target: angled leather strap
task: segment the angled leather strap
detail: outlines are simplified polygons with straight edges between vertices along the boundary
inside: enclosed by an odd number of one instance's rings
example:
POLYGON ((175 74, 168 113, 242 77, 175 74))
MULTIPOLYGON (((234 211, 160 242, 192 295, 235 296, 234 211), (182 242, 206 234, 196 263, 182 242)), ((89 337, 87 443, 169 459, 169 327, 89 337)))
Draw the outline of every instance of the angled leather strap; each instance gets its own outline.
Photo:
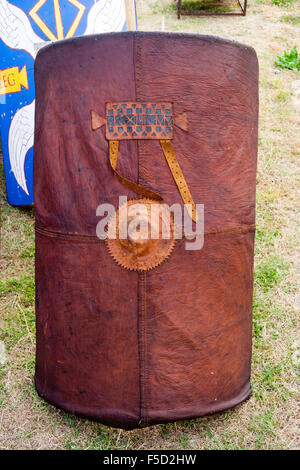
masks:
POLYGON ((109 140, 109 153, 110 163, 113 170, 116 176, 121 183, 128 188, 141 195, 145 197, 150 198, 157 200, 162 200, 162 197, 158 194, 143 187, 129 180, 122 176, 116 171, 118 154, 119 146, 119 140, 109 140))
MULTIPOLYGON (((196 207, 181 169, 175 154, 170 140, 159 140, 167 162, 175 182, 181 195, 183 201, 186 205, 189 214, 193 221, 197 221, 197 216, 196 207)), ((129 180, 122 176, 116 171, 119 146, 119 140, 109 140, 109 153, 110 163, 113 170, 119 181, 128 188, 143 196, 157 200, 162 200, 162 198, 159 194, 149 190, 129 180)))
POLYGON ((183 201, 187 206, 187 210, 189 214, 193 221, 197 221, 197 214, 196 207, 186 181, 183 174, 177 159, 170 140, 160 140, 160 143, 167 162, 175 182, 181 195, 183 201))
MULTIPOLYGON (((172 118, 172 103, 145 103, 123 102, 121 103, 107 103, 106 108, 106 119, 102 117, 95 112, 91 110, 91 117, 92 129, 95 130, 106 124, 106 137, 109 143, 109 157, 111 166, 117 178, 123 185, 144 197, 151 198, 157 200, 163 199, 159 194, 143 187, 138 184, 131 181, 119 174, 117 170, 116 171, 119 147, 119 140, 138 139, 155 139, 160 140, 160 144, 172 175, 188 212, 193 221, 197 221, 197 212, 195 204, 180 166, 177 159, 170 139, 173 137, 172 118), (156 124, 152 124, 155 120, 156 124)), ((186 113, 182 113, 174 118, 174 124, 187 131, 187 118, 186 113)))

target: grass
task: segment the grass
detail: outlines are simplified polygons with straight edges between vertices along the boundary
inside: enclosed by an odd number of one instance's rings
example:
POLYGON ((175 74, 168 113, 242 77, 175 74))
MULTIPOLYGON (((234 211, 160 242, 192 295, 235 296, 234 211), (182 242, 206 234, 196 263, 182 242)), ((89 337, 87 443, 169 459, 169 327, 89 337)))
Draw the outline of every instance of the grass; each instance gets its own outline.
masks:
POLYGON ((283 54, 283 56, 277 56, 277 59, 274 64, 283 69, 287 69, 291 70, 300 71, 300 55, 297 49, 297 46, 294 46, 289 52, 285 50, 283 54))
MULTIPOLYGON (((282 9, 271 5, 271 0, 261 1, 250 0, 246 17, 188 18, 177 19, 172 0, 164 0, 150 4, 145 0, 137 0, 140 30, 156 30, 161 28, 161 16, 165 16, 165 30, 194 32, 219 35, 248 43, 256 49, 260 65, 260 106, 259 153, 257 179, 257 226, 255 252, 255 282, 253 308, 252 397, 232 410, 199 419, 161 425, 130 432, 110 428, 75 417, 53 407, 39 397, 33 385, 34 359, 34 210, 10 207, 7 203, 3 183, 3 168, 1 172, 1 189, 2 251, 0 285, 0 340, 6 345, 8 362, 0 368, 0 449, 158 449, 299 449, 297 426, 297 369, 299 365, 299 342, 296 335, 300 302, 297 298, 297 245, 298 241, 296 201, 296 192, 299 182, 297 171, 299 164, 299 131, 300 117, 294 104, 295 84, 299 78, 298 72, 284 69, 278 74, 273 71, 276 56, 293 47, 297 33, 298 23, 282 21, 282 9)), ((284 8, 286 17, 296 17, 295 3, 284 8)))
POLYGON ((150 5, 149 5, 153 14, 155 15, 160 14, 164 14, 171 13, 177 11, 177 4, 170 2, 167 4, 162 5, 162 2, 157 0, 157 1, 150 3, 150 5))
POLYGON ((285 15, 281 17, 280 21, 283 22, 288 23, 293 25, 297 25, 300 24, 300 16, 290 15, 285 15))
POLYGON ((298 0, 272 0, 272 5, 282 7, 289 7, 293 5, 298 0))
POLYGON ((182 12, 198 13, 199 12, 229 12, 235 7, 238 7, 238 3, 231 1, 229 2, 225 0, 182 0, 182 12))
POLYGON ((284 277, 288 269, 288 264, 281 259, 276 256, 270 256, 265 262, 265 260, 258 264, 257 263, 256 269, 254 274, 254 278, 255 284, 259 286, 264 292, 266 292, 273 287, 279 283, 284 277))
MULTIPOLYGON (((195 14, 201 12, 211 12, 209 13, 218 12, 229 12, 234 10, 232 9, 239 9, 238 0, 183 0, 182 2, 181 9, 182 13, 187 12, 193 13, 195 14)), ((171 13, 177 11, 178 2, 174 0, 167 3, 159 1, 153 2, 150 5, 153 14, 166 14, 171 13)))
POLYGON ((249 431, 253 432, 256 438, 255 445, 256 443, 256 449, 260 450, 264 450, 269 440, 272 436, 276 437, 276 428, 277 424, 274 418, 274 409, 271 405, 270 407, 266 409, 264 413, 258 414, 252 418, 251 423, 249 427, 249 431))

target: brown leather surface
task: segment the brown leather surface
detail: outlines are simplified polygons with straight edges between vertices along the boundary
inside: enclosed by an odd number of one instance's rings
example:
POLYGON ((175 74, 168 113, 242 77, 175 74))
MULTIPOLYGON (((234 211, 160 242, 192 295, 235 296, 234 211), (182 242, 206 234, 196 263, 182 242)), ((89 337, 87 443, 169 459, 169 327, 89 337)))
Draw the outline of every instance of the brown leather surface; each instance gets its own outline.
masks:
MULTIPOLYGON (((236 405, 249 396, 250 384, 252 277, 255 212, 255 183, 257 144, 258 72, 255 52, 249 47, 212 37, 180 34, 144 33, 116 33, 68 40, 46 47, 39 52, 35 65, 36 95, 36 124, 34 166, 34 193, 36 209, 36 300, 37 320, 36 385, 39 393, 52 403, 66 410, 118 427, 131 428, 208 414, 236 405), (96 208, 101 203, 118 204, 119 195, 137 197, 135 192, 123 186, 112 171, 104 126, 93 132, 91 125, 91 110, 104 117, 106 102, 172 102, 174 116, 187 115, 188 131, 174 127, 172 145, 195 203, 205 205, 205 242, 201 251, 185 251, 185 239, 178 242, 170 258, 153 270, 141 273, 124 269, 111 258, 104 241, 96 239, 96 208)), ((158 140, 127 140, 120 145, 117 169, 124 177, 160 194, 167 204, 183 204, 158 140)))

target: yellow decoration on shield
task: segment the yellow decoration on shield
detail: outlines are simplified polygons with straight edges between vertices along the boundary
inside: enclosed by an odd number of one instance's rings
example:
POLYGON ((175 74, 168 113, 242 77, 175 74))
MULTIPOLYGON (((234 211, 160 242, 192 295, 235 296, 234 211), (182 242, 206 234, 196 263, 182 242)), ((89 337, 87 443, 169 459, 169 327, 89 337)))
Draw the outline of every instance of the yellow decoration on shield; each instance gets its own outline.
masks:
POLYGON ((53 0, 57 36, 52 32, 44 21, 39 17, 37 13, 46 2, 48 0, 39 0, 28 13, 43 32, 50 40, 54 41, 63 39, 73 37, 84 14, 86 7, 81 3, 77 0, 67 0, 79 10, 73 22, 65 36, 64 33, 63 26, 60 3, 60 0, 53 0))
POLYGON ((21 85, 28 90, 28 79, 26 65, 20 71, 18 66, 1 70, 0 71, 0 95, 2 95, 19 92, 21 91, 21 85))

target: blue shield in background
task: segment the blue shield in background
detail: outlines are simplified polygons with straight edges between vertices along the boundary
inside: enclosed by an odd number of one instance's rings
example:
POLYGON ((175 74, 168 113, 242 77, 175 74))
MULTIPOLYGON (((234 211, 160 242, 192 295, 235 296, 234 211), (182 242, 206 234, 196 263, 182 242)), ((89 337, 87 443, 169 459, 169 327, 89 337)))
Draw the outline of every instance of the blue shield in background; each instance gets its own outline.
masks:
POLYGON ((33 203, 32 177, 33 171, 33 149, 34 127, 35 97, 34 80, 34 61, 37 51, 45 42, 69 38, 75 36, 114 31, 126 30, 125 0, 0 0, 0 112, 1 138, 7 194, 9 203, 13 205, 29 205, 33 203))

